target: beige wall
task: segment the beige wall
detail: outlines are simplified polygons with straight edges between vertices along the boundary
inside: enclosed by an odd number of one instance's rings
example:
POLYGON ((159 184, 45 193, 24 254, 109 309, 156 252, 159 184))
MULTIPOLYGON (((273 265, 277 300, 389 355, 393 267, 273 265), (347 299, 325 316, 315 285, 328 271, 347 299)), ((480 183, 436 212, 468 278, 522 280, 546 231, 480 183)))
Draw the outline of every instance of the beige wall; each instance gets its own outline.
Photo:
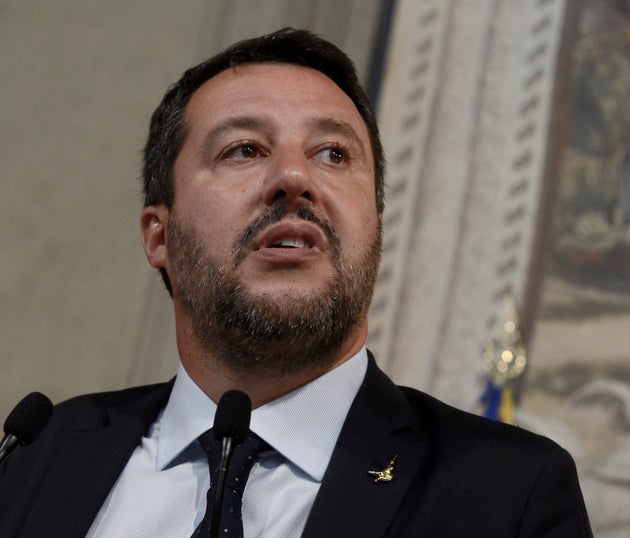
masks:
POLYGON ((137 224, 140 199, 137 179, 138 159, 149 114, 164 89, 197 52, 199 19, 204 13, 203 2, 184 2, 171 14, 168 1, 152 2, 151 14, 144 11, 149 2, 52 2, 4 3, 0 13, 0 53, 2 60, 3 96, 0 102, 0 160, 2 167, 0 210, 2 233, 0 355, 3 364, 0 380, 0 414, 4 415, 23 393, 39 389, 56 401, 76 393, 121 386, 134 345, 149 272, 141 252, 137 224))

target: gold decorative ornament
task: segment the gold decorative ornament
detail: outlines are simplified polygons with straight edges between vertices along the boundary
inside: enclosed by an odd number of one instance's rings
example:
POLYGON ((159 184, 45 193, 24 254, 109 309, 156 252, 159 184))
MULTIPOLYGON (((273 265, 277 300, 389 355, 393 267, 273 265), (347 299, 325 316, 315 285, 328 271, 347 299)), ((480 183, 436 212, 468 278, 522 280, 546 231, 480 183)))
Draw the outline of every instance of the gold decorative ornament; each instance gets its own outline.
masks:
POLYGON ((490 335, 483 347, 483 367, 488 375, 488 382, 481 400, 484 407, 483 415, 488 418, 501 421, 506 423, 515 424, 515 414, 516 404, 512 388, 512 381, 523 373, 527 363, 526 352, 520 328, 520 322, 516 307, 513 300, 508 299, 502 305, 497 315, 491 323, 490 335))
POLYGON ((527 364, 526 351, 520 329, 520 322, 516 307, 512 300, 506 300, 491 327, 490 336, 484 345, 483 356, 483 368, 489 374, 496 385, 502 387, 523 373, 527 364))
POLYGON ((394 478, 393 471, 395 462, 398 456, 396 454, 386 467, 381 471, 368 471, 368 475, 375 476, 374 483, 385 482, 391 482, 394 478))

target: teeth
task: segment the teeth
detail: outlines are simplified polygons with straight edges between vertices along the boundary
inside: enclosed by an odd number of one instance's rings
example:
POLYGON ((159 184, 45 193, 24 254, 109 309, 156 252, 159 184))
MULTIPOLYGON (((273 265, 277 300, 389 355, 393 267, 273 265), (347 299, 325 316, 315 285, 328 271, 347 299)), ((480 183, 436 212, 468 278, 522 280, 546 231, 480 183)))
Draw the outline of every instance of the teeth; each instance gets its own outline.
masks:
POLYGON ((287 238, 277 242, 272 246, 279 247, 283 247, 304 248, 310 248, 310 246, 302 239, 287 238))

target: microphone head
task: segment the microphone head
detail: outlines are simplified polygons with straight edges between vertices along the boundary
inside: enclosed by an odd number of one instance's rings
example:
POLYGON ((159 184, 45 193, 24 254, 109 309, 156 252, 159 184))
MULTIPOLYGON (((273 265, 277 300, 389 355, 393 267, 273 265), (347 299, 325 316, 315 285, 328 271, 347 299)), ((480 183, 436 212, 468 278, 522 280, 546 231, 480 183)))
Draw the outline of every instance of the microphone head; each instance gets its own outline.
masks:
POLYGON ((242 443, 249 433, 249 429, 251 413, 251 401, 248 395, 243 392, 236 390, 232 390, 223 394, 218 404, 214 419, 213 432, 216 439, 222 439, 228 437, 232 438, 236 444, 242 443))
POLYGON ((25 397, 19 402, 8 416, 4 425, 4 433, 13 435, 17 438, 21 445, 27 445, 33 442, 47 424, 51 417, 53 409, 53 405, 49 398, 38 392, 32 392, 25 397))

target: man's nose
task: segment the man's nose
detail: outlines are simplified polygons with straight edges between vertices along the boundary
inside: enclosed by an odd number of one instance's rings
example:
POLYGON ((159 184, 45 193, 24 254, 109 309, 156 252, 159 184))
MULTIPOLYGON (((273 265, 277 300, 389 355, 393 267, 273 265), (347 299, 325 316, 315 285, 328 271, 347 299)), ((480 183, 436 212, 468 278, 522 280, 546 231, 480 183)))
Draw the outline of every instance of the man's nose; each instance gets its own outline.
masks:
POLYGON ((272 156, 270 164, 268 168, 263 201, 268 206, 281 202, 292 208, 302 206, 306 201, 315 206, 319 200, 319 191, 309 163, 308 157, 300 150, 286 151, 272 156))

